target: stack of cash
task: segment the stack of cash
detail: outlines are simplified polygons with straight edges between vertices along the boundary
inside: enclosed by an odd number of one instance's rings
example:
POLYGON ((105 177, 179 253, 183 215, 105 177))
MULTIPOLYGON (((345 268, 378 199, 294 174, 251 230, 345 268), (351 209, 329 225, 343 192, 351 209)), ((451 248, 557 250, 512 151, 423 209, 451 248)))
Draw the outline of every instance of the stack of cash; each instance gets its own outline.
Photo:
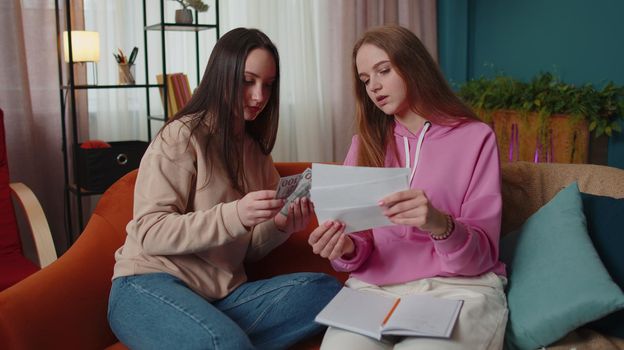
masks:
POLYGON ((312 176, 312 172, 311 168, 308 168, 301 174, 294 175, 281 178, 278 184, 276 198, 286 198, 285 206, 280 210, 280 214, 287 215, 290 204, 297 198, 310 197, 310 192, 312 176))

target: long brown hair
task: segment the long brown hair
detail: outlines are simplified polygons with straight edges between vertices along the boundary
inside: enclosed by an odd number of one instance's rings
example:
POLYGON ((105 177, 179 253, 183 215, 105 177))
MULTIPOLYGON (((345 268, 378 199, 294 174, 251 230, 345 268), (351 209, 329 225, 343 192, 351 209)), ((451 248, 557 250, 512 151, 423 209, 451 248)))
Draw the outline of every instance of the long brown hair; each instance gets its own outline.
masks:
POLYGON ((356 103, 356 119, 357 131, 360 136, 360 145, 358 153, 358 165, 383 167, 388 145, 395 149, 393 133, 394 119, 389 117, 374 104, 367 94, 365 84, 360 80, 356 64, 356 55, 363 44, 371 44, 385 51, 388 55, 393 67, 405 82, 411 109, 435 124, 448 125, 456 125, 472 120, 479 120, 475 113, 461 101, 454 93, 444 78, 438 66, 416 35, 407 29, 399 26, 389 25, 372 29, 366 32, 355 44, 352 55, 352 65, 356 103))
POLYGON ((192 117, 186 124, 193 134, 203 123, 210 128, 210 135, 215 141, 212 145, 216 145, 223 165, 235 189, 244 193, 243 145, 240 137, 234 134, 238 126, 244 123, 246 132, 257 142, 264 154, 270 154, 275 144, 279 119, 279 55, 276 47, 264 33, 256 29, 237 28, 228 32, 219 39, 212 50, 205 72, 199 85, 189 101, 167 124, 186 116, 192 117), (245 63, 248 55, 251 51, 258 48, 265 49, 272 54, 276 65, 276 75, 271 87, 271 93, 266 105, 260 114, 252 121, 244 121, 243 88, 245 63))

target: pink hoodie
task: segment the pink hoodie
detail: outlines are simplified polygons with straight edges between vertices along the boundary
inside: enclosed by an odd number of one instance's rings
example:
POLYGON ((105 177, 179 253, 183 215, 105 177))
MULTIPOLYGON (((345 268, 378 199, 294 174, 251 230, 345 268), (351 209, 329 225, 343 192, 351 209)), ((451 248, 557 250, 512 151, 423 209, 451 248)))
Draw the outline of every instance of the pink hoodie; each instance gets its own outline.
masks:
MULTIPOLYGON (((500 188, 500 163, 495 135, 489 126, 480 122, 467 122, 456 128, 434 124, 425 132, 411 188, 423 189, 428 198, 438 210, 452 215, 455 220, 455 228, 449 239, 437 241, 432 239, 429 234, 414 227, 398 225, 383 227, 351 234, 356 246, 355 256, 350 260, 340 259, 332 260, 335 270, 352 272, 351 276, 375 285, 397 284, 435 276, 475 276, 491 271, 499 275, 506 275, 504 264, 498 260, 502 202, 500 188)), ((388 149, 384 166, 389 167, 405 166, 404 138, 408 141, 412 169, 420 131, 416 135, 412 133, 399 122, 395 122, 394 133, 399 159, 394 156, 394 152, 388 149)), ((354 136, 344 165, 357 165, 357 153, 360 138, 354 136)))

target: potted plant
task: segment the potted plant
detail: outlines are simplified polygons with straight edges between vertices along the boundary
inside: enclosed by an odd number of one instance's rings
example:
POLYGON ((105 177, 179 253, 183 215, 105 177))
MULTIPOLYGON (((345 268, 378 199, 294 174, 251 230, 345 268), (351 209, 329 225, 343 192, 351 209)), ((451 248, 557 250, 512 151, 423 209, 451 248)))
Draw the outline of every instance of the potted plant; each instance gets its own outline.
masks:
POLYGON ((188 7, 194 8, 198 12, 204 12, 208 10, 209 6, 201 0, 172 0, 179 3, 184 8, 176 10, 175 15, 175 23, 182 23, 186 24, 193 23, 193 18, 191 9, 188 7))
POLYGON ((621 132, 620 122, 624 119, 624 87, 619 87, 609 81, 602 89, 596 89, 590 83, 579 87, 559 81, 552 73, 540 73, 528 83, 517 80, 508 76, 498 75, 493 78, 478 78, 461 85, 458 93, 475 111, 482 119, 492 125, 497 135, 502 161, 524 160, 528 161, 545 162, 586 163, 588 159, 589 137, 590 132, 596 137, 621 132))

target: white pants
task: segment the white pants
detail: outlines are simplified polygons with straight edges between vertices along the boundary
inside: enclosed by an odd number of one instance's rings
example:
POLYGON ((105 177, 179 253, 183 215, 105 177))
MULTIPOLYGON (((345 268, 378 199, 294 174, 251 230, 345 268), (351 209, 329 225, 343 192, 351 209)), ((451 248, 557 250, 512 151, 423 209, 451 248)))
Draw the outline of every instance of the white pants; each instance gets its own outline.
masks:
POLYGON ((460 299, 464 302, 450 339, 407 337, 400 338, 396 341, 385 339, 380 341, 355 333, 331 327, 326 332, 321 346, 321 350, 329 350, 356 349, 360 350, 377 349, 397 349, 476 350, 480 349, 499 350, 503 348, 504 337, 508 314, 506 299, 504 292, 504 286, 506 279, 493 273, 488 273, 475 277, 443 277, 429 278, 402 284, 385 286, 381 287, 369 284, 354 278, 347 280, 346 284, 349 288, 397 297, 415 294, 422 294, 441 298, 460 299))

